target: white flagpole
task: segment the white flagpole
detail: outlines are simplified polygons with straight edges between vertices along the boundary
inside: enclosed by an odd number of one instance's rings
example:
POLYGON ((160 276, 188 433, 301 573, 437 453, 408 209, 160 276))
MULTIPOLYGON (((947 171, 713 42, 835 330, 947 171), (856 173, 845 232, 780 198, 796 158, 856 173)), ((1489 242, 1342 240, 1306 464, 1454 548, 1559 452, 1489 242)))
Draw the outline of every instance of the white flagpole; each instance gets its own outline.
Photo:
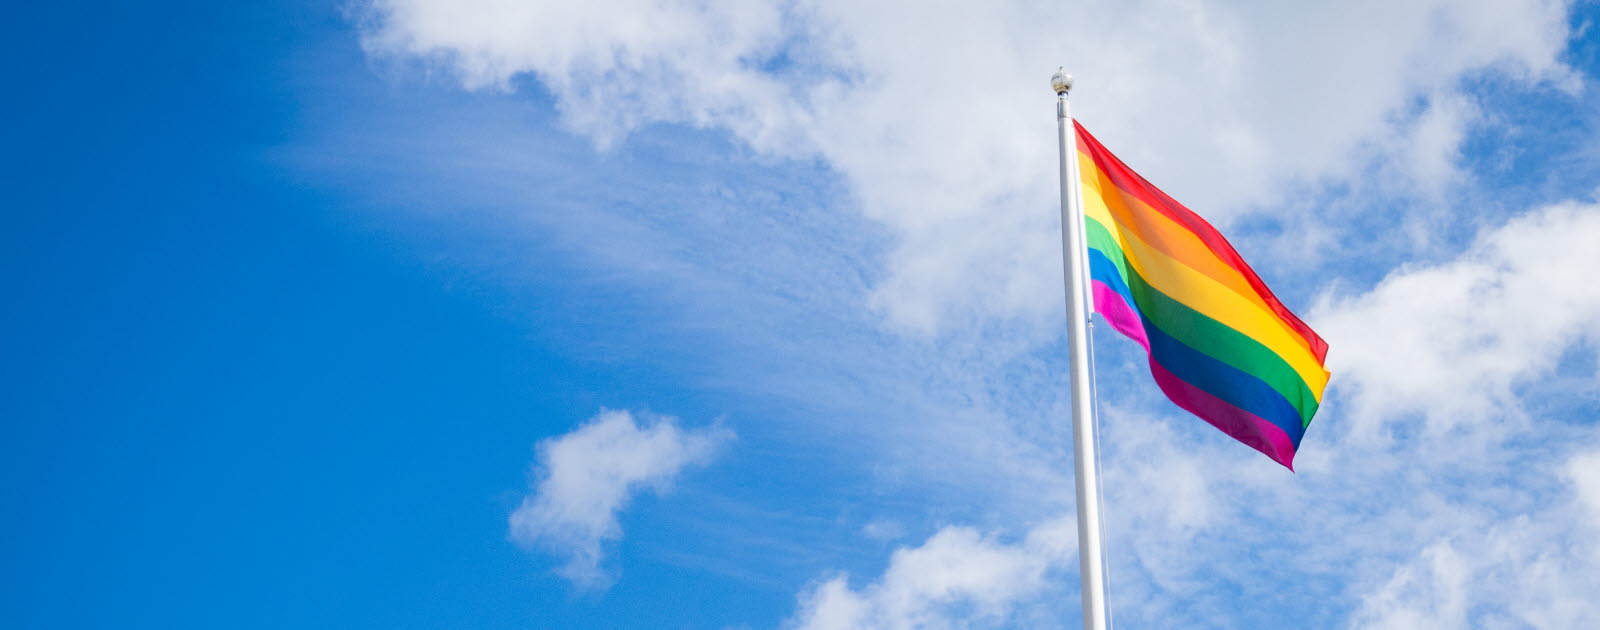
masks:
POLYGON ((1072 76, 1059 71, 1052 78, 1052 86, 1058 95, 1057 112, 1060 156, 1062 245, 1069 327, 1070 376, 1083 626, 1084 630, 1105 630, 1107 614, 1101 529, 1101 500, 1091 374, 1088 328, 1090 314, 1086 248, 1075 136, 1067 95, 1073 84, 1072 76))

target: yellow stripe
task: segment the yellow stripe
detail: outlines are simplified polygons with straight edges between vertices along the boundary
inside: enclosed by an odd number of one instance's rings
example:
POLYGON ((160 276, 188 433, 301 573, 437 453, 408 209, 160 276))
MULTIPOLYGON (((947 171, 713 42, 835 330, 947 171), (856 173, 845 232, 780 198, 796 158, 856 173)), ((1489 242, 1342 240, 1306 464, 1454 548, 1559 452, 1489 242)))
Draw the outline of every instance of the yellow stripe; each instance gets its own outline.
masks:
POLYGON ((1314 356, 1285 329, 1276 315, 1264 310, 1220 283, 1145 243, 1130 230, 1123 229, 1112 219, 1098 186, 1085 185, 1083 193, 1085 215, 1099 222, 1116 236, 1128 262, 1153 288, 1186 305, 1259 342, 1284 359, 1297 372, 1320 401, 1320 393, 1328 380, 1328 372, 1316 362, 1314 356))

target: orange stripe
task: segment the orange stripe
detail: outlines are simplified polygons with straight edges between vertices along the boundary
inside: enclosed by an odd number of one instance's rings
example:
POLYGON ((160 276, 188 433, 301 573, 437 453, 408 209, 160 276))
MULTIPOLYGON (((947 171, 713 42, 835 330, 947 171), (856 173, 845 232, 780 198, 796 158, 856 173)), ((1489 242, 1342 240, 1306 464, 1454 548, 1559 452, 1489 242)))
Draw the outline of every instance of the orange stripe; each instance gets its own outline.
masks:
POLYGON ((1087 180, 1091 178, 1097 180, 1094 185, 1119 228, 1133 231, 1147 244, 1215 280, 1220 284, 1255 303, 1265 310, 1272 310, 1250 284, 1237 270, 1223 261, 1193 233, 1152 208, 1141 200, 1125 193, 1095 164, 1091 156, 1079 152, 1081 178, 1087 180))

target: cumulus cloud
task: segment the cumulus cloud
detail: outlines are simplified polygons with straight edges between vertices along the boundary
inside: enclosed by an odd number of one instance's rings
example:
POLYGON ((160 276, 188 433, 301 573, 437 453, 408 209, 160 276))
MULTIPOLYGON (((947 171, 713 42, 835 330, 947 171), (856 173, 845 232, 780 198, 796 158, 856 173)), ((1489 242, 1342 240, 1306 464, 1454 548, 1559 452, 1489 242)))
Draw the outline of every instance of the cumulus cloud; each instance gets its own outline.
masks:
POLYGON ((604 588, 612 580, 601 567, 604 544, 620 539, 623 533, 616 517, 636 495, 646 491, 663 492, 686 467, 705 464, 733 434, 721 428, 685 430, 671 418, 649 418, 641 425, 631 412, 605 410, 570 433, 539 442, 533 491, 509 517, 510 535, 513 541, 528 547, 540 547, 566 560, 557 572, 581 588, 604 588))
POLYGON ((1600 261, 1600 205, 1567 203, 1532 212, 1484 234, 1463 255, 1444 263, 1398 269, 1365 294, 1327 298, 1310 317, 1334 349, 1329 356, 1349 422, 1359 427, 1362 439, 1379 439, 1393 432, 1396 423, 1415 413, 1425 418, 1428 438, 1435 439, 1451 430, 1476 427, 1488 420, 1500 428, 1522 416, 1516 388, 1551 371, 1569 347, 1600 341, 1600 285, 1590 280, 1591 271, 1600 261))
POLYGON ((890 227, 899 241, 872 303, 900 329, 932 332, 953 317, 1053 316, 1054 125, 1046 80, 1056 64, 1066 64, 1081 77, 1075 98, 1080 116, 1144 174, 1217 221, 1225 219, 1298 183, 1338 182, 1361 175, 1370 160, 1381 159, 1423 191, 1438 191, 1455 175, 1454 159, 1467 130, 1480 121, 1466 78, 1573 87, 1577 80, 1559 58, 1568 34, 1565 0, 1525 0, 1493 3, 1360 1, 1321 5, 1137 2, 862 3, 849 0, 796 0, 767 4, 726 0, 615 0, 575 3, 486 0, 373 0, 367 49, 388 59, 423 59, 473 87, 511 88, 521 76, 536 79, 553 94, 568 126, 606 145, 653 121, 723 129, 762 154, 825 161, 847 181, 867 216, 890 227))
POLYGON ((919 546, 895 550, 885 571, 877 580, 854 590, 845 575, 836 576, 811 585, 800 597, 799 611, 785 626, 794 630, 883 630, 998 627, 1013 627, 1018 608, 1047 590, 1049 573, 1075 558, 1075 522, 1071 517, 1049 521, 1031 530, 1025 539, 1009 544, 969 527, 952 526, 941 529, 919 546))

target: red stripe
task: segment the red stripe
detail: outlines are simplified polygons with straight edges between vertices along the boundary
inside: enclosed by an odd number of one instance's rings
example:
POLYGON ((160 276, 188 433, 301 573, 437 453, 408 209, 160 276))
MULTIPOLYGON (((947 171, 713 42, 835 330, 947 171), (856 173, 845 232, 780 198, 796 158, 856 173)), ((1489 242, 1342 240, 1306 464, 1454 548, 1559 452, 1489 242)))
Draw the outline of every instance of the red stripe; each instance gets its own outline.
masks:
POLYGON ((1238 271, 1271 309, 1279 317, 1303 338, 1319 364, 1325 363, 1327 343, 1278 300, 1272 292, 1229 243, 1213 226, 1134 172, 1107 150, 1080 124, 1074 121, 1080 145, 1119 189, 1139 199, 1192 232, 1221 260, 1238 271))

